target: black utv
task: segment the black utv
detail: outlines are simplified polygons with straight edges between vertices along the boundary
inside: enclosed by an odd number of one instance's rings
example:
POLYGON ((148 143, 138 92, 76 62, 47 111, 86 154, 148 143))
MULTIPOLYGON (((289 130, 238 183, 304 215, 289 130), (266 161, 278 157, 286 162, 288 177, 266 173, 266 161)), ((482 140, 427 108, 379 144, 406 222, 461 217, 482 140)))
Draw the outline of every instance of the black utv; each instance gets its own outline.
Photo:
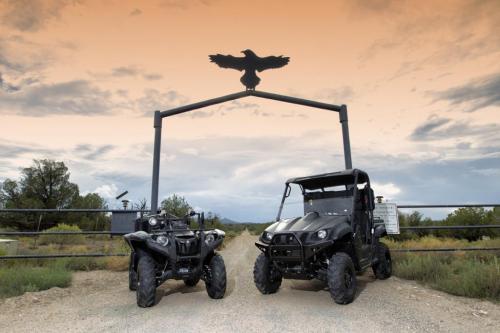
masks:
POLYGON ((136 291, 138 307, 149 307, 155 305, 155 293, 158 286, 168 279, 183 280, 186 285, 190 287, 195 286, 201 278, 205 283, 208 295, 212 298, 219 299, 224 296, 226 288, 226 273, 224 261, 220 255, 214 251, 223 243, 225 232, 217 229, 205 230, 204 215, 193 212, 183 218, 174 217, 163 212, 157 215, 152 215, 139 219, 136 223, 136 232, 127 234, 123 237, 132 249, 129 268, 129 288, 136 291), (198 215, 199 229, 190 229, 190 217, 198 215))
POLYGON ((392 266, 389 248, 378 240, 387 234, 384 225, 374 225, 373 213, 374 205, 374 196, 367 173, 357 169, 290 179, 287 182, 276 221, 263 232, 256 244, 262 252, 257 258, 254 266, 254 282, 259 291, 264 294, 275 293, 279 288, 283 279, 317 279, 327 282, 331 296, 337 304, 347 304, 353 301, 356 293, 356 273, 362 272, 371 266, 377 279, 386 279, 391 276, 392 266), (281 214, 286 200, 290 195, 292 183, 298 185, 302 193, 304 208, 304 216, 300 217, 281 219, 281 214))

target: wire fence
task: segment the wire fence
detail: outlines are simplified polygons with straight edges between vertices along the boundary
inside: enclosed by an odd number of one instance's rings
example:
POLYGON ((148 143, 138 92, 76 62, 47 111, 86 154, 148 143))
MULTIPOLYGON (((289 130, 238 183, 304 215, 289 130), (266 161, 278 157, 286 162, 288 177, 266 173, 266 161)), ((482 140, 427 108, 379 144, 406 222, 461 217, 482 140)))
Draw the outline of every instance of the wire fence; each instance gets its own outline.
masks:
MULTIPOLYGON (((141 209, 132 209, 128 210, 118 209, 10 209, 0 209, 0 214, 3 213, 109 213, 113 214, 122 213, 135 213, 148 214, 151 210, 141 209)), ((8 255, 0 256, 0 260, 27 259, 43 259, 66 258, 110 257, 115 256, 128 256, 128 253, 63 253, 59 254, 34 254, 8 255)), ((23 236, 36 237, 42 235, 73 236, 76 235, 87 235, 91 236, 96 235, 121 236, 125 234, 124 232, 101 231, 62 231, 58 232, 42 231, 15 232, 11 231, 0 232, 0 236, 11 236, 16 237, 23 236)), ((417 226, 404 226, 400 227, 400 231, 421 230, 457 230, 464 229, 491 229, 500 228, 500 225, 489 225, 451 225, 417 226)), ((437 248, 421 249, 417 248, 411 249, 391 249, 392 252, 443 252, 466 251, 500 251, 500 247, 463 247, 461 248, 437 248)), ((432 209, 439 208, 459 208, 468 207, 472 208, 491 207, 500 207, 500 204, 439 204, 437 205, 398 205, 398 209, 407 209, 428 208, 432 209)))

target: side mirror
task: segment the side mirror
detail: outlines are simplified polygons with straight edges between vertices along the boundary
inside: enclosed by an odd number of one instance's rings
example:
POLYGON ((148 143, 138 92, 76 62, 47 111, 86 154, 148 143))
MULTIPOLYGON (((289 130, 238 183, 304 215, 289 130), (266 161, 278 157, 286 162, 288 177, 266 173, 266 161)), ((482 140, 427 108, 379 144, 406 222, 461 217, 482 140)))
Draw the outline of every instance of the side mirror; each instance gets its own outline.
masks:
POLYGON ((190 209, 188 212, 188 216, 190 216, 191 217, 196 215, 197 214, 194 210, 190 209))

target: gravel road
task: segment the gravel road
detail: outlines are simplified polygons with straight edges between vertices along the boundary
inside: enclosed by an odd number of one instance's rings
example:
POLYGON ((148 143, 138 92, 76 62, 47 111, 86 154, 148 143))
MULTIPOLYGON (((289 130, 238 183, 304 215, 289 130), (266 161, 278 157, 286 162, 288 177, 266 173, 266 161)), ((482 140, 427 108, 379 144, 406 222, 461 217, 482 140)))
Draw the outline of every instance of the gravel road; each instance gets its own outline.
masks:
POLYGON ((158 304, 152 308, 144 309, 136 307, 135 293, 128 291, 127 273, 100 271, 75 273, 72 286, 66 289, 55 288, 0 301, 0 331, 5 332, 195 332, 201 331, 212 332, 425 332, 500 332, 500 306, 489 302, 456 297, 420 286, 416 283, 394 278, 384 281, 375 280, 369 272, 359 278, 359 295, 351 305, 343 306, 333 303, 325 286, 317 281, 295 281, 285 280, 277 294, 262 296, 254 286, 252 275, 253 264, 258 252, 253 243, 257 239, 246 232, 230 243, 222 253, 226 264, 228 276, 228 288, 225 298, 221 300, 213 300, 208 297, 203 282, 192 288, 185 287, 182 281, 169 281, 161 286, 157 291, 158 304))

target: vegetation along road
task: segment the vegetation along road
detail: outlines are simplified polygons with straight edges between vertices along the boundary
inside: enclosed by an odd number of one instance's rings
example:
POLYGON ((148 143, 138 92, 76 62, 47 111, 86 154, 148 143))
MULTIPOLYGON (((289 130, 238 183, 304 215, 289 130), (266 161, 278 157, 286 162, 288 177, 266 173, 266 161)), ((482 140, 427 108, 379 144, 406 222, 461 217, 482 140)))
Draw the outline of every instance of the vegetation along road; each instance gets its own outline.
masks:
POLYGON ((335 304, 331 299, 325 285, 317 281, 295 281, 285 280, 278 293, 265 296, 260 294, 254 286, 252 276, 253 264, 258 252, 252 243, 257 239, 246 231, 230 243, 222 252, 226 263, 228 275, 228 289, 224 300, 214 300, 207 297, 203 282, 192 288, 184 286, 183 281, 169 281, 160 287, 157 294, 158 304, 152 308, 145 309, 137 307, 134 292, 128 291, 127 273, 102 271, 84 272, 75 273, 72 286, 66 289, 53 288, 42 292, 26 293, 22 296, 2 300, 0 304, 0 321, 3 332, 162 332, 211 331, 224 332, 280 332, 285 331, 310 332, 498 332, 500 325, 500 306, 491 302, 452 296, 441 292, 425 288, 418 284, 393 277, 384 281, 375 280, 369 271, 360 277, 360 293, 352 304, 345 306, 335 304))

